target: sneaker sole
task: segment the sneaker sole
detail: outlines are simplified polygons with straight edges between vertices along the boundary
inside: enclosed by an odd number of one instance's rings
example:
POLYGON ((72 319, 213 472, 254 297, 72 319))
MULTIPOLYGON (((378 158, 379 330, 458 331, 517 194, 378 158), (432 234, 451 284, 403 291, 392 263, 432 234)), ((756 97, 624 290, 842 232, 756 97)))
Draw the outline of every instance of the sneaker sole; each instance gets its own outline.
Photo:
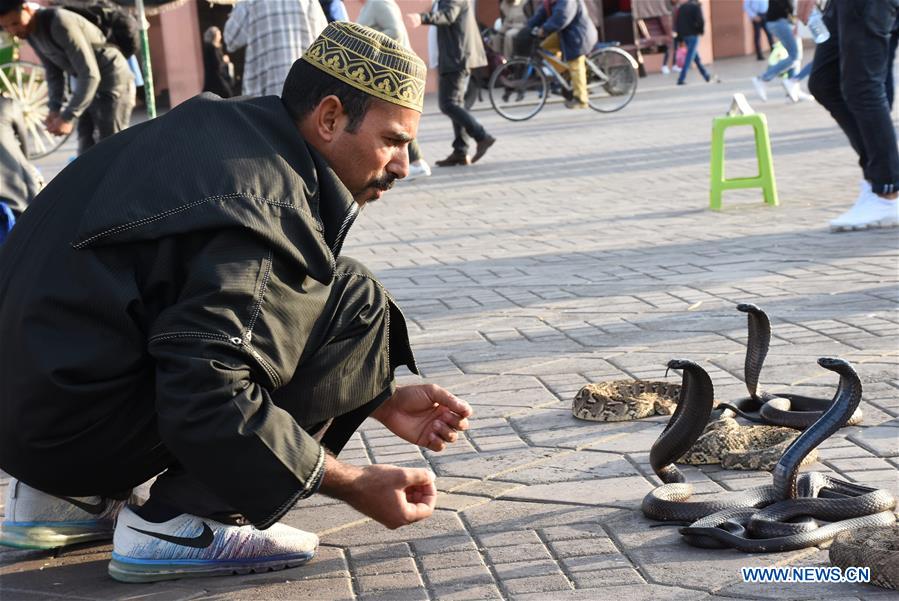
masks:
POLYGON ((115 580, 128 583, 143 583, 193 577, 240 575, 278 571, 303 565, 314 557, 315 551, 278 557, 277 559, 233 561, 195 560, 146 560, 127 558, 114 553, 108 567, 108 574, 115 580))
POLYGON ((75 525, 67 526, 63 525, 45 526, 34 525, 26 526, 19 526, 4 524, 0 527, 0 545, 23 549, 29 549, 48 550, 87 542, 109 540, 113 539, 113 528, 111 522, 109 528, 101 530, 94 528, 89 530, 82 526, 75 525))
POLYGON ((854 231, 858 231, 870 229, 874 229, 899 227, 899 222, 891 219, 885 219, 887 220, 882 220, 863 225, 830 225, 830 232, 854 231))

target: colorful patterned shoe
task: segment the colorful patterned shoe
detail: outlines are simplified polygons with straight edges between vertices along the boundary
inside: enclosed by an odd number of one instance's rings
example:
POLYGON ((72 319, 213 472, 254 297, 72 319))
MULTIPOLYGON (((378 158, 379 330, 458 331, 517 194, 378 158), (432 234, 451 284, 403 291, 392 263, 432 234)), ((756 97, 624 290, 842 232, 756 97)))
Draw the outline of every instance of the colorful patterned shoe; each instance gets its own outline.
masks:
POLYGON ((111 577, 122 582, 148 582, 195 576, 210 576, 255 573, 278 570, 301 565, 313 557, 319 541, 317 535, 278 523, 265 530, 260 530, 250 525, 231 525, 187 514, 180 515, 166 522, 158 523, 146 521, 126 506, 119 515, 115 530, 112 558, 108 570, 111 577))
POLYGON ((9 481, 6 502, 6 515, 0 527, 0 545, 29 549, 52 549, 80 543, 113 538, 114 519, 126 502, 97 497, 57 497, 37 490, 16 479, 9 481))

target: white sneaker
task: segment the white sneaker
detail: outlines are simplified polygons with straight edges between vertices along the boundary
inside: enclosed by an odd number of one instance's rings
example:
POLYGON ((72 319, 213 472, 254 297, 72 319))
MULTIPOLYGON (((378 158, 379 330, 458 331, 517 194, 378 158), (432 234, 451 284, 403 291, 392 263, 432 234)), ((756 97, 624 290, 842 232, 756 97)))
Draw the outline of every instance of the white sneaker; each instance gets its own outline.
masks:
POLYGON ((767 101, 766 83, 757 77, 752 77, 752 83, 755 88, 757 94, 761 99, 763 101, 767 101))
POLYGON ((871 191, 869 183, 865 182, 862 186, 862 192, 853 206, 847 211, 835 219, 830 221, 830 231, 849 231, 859 229, 899 226, 899 201, 883 199, 871 191))
POLYGON ((679 66, 676 65, 671 68, 673 72, 678 73, 680 73, 682 70, 683 69, 679 66))
POLYGON ((115 529, 112 558, 107 570, 111 577, 122 582, 149 582, 195 576, 207 576, 256 573, 278 570, 301 565, 313 557, 319 541, 317 535, 278 523, 265 530, 260 530, 251 525, 231 525, 187 514, 183 514, 165 522, 155 523, 144 520, 127 506, 119 514, 115 529))
POLYGON ((788 96, 793 103, 799 102, 799 84, 795 81, 791 79, 787 78, 782 80, 782 84, 788 96))
POLYGON ((814 96, 799 89, 797 92, 797 97, 799 101, 803 102, 813 102, 816 100, 814 96))
POLYGON ((663 65, 661 68, 661 73, 665 75, 667 75, 671 73, 671 69, 666 65, 663 65))
POLYGON ((431 175, 431 170, 429 165, 423 158, 414 163, 410 163, 409 172, 405 179, 408 180, 412 180, 421 177, 427 177, 431 175))
POLYGON ((126 502, 97 497, 57 497, 37 490, 13 478, 8 484, 4 520, 0 526, 0 545, 29 549, 52 549, 85 542, 112 539, 114 519, 126 502))

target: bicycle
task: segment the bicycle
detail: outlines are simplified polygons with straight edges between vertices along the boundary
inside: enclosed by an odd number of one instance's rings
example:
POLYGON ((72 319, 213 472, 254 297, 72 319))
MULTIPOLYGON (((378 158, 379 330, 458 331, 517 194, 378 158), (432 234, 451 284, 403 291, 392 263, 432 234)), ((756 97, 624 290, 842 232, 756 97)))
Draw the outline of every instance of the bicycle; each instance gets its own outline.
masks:
POLYGON ((27 158, 31 160, 47 156, 61 146, 68 138, 70 134, 58 136, 47 131, 44 122, 49 111, 48 103, 49 95, 43 65, 20 60, 18 54, 18 40, 2 31, 0 35, 0 95, 10 98, 20 107, 25 128, 21 142, 27 158))
MULTIPOLYGON (((531 118, 543 108, 550 94, 559 94, 567 99, 572 97, 572 86, 556 67, 560 61, 554 54, 540 47, 535 37, 533 49, 530 56, 513 58, 493 71, 488 84, 488 93, 493 108, 503 117, 512 121, 523 121, 531 118)), ((616 46, 600 43, 586 58, 588 104, 593 110, 604 113, 619 111, 629 104, 636 92, 638 77, 638 63, 629 54, 616 46)))

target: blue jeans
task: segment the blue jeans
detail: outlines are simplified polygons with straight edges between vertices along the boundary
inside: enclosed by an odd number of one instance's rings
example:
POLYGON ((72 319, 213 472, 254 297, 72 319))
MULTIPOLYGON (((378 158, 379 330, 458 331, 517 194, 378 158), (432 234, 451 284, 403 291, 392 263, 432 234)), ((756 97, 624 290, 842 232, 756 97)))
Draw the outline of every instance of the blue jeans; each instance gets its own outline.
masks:
POLYGON ((683 83, 689 70, 691 63, 695 62, 698 70, 705 80, 709 81, 710 77, 702 63, 698 51, 699 36, 694 35, 692 36, 683 36, 683 41, 686 45, 687 51, 683 68, 678 79, 678 83, 683 83))
POLYGON ((892 39, 893 29, 899 10, 899 0, 831 0, 824 15, 824 21, 831 33, 830 39, 818 45, 809 82, 809 90, 823 107, 828 110, 844 132, 857 155, 865 178, 870 182, 875 193, 889 193, 899 190, 899 152, 896 135, 890 114, 889 95, 886 89, 888 70, 891 66, 892 39))
POLYGON ((761 76, 762 81, 769 81, 784 72, 790 70, 799 57, 796 39, 793 34, 793 26, 788 19, 778 19, 780 20, 771 21, 766 24, 767 30, 778 39, 788 53, 788 57, 769 67, 761 76))

